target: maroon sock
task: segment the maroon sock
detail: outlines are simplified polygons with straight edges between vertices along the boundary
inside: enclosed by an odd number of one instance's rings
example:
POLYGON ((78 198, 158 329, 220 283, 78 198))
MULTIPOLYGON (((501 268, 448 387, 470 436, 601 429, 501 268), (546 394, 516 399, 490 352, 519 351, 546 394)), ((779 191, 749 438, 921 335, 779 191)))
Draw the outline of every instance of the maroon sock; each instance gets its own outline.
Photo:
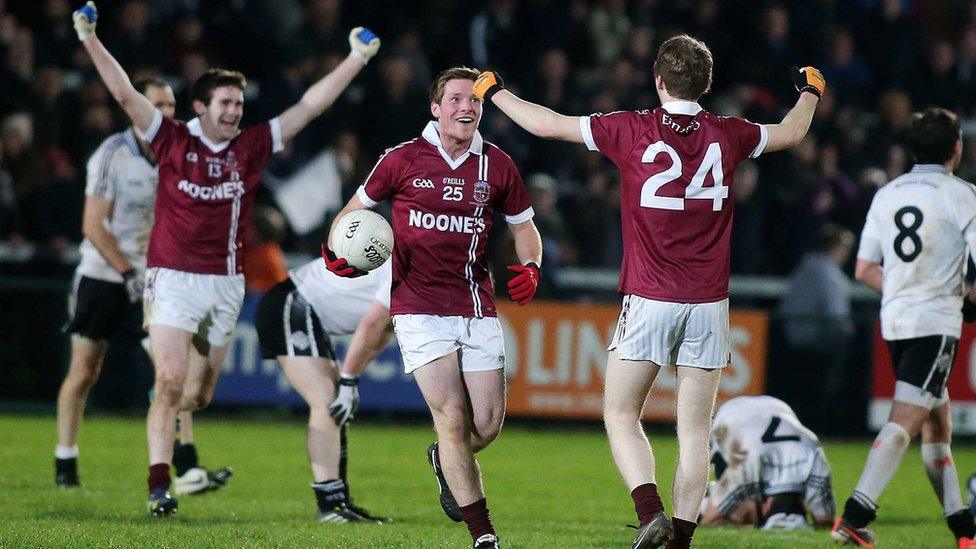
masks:
POLYGON ((641 527, 650 522, 654 515, 659 512, 664 510, 663 503, 658 493, 656 484, 652 483, 648 483, 637 486, 630 494, 635 504, 635 508, 641 527))
POLYGON ((472 539, 476 540, 483 535, 488 534, 496 534, 490 518, 485 498, 482 499, 468 505, 462 506, 460 508, 463 521, 467 524, 472 539))
POLYGON ((690 548, 694 532, 697 526, 697 523, 676 518, 672 518, 672 522, 674 527, 674 539, 667 545, 667 549, 686 549, 690 548))
POLYGON ((155 489, 160 488, 165 490, 169 489, 171 481, 170 472, 170 465, 166 463, 157 463, 159 464, 154 464, 149 467, 148 485, 150 493, 155 489))

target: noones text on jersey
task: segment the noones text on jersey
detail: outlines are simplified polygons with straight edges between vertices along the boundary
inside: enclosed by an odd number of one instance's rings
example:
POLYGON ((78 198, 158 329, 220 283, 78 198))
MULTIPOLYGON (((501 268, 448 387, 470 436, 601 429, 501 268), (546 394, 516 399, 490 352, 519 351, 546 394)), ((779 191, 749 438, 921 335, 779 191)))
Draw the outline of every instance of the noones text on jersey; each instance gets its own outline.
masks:
POLYGON ((485 222, 483 218, 479 218, 468 216, 451 215, 441 214, 436 215, 431 213, 423 212, 411 209, 409 213, 409 226, 432 230, 436 230, 442 232, 452 232, 468 234, 481 233, 485 230, 485 222))
POLYGON ((243 181, 231 181, 209 186, 202 186, 181 179, 177 188, 194 198, 199 198, 203 200, 216 200, 231 199, 237 196, 242 196, 245 192, 243 181))

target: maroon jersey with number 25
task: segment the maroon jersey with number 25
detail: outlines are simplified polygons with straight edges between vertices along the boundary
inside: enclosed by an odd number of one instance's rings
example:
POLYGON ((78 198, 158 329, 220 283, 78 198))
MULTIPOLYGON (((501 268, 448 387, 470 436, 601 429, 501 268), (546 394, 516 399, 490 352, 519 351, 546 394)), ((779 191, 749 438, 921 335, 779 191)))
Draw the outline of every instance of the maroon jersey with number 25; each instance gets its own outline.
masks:
POLYGON ((442 316, 497 317, 485 254, 488 234, 497 211, 502 212, 509 224, 525 223, 534 215, 523 180, 508 155, 476 133, 469 150, 454 160, 442 148, 437 122, 429 122, 420 137, 387 150, 358 191, 359 200, 369 208, 386 199, 392 200, 392 225, 395 237, 391 307, 391 314, 425 314, 442 316))
POLYGON ((695 102, 673 101, 651 111, 625 111, 581 117, 580 124, 585 143, 590 150, 598 150, 616 164, 620 171, 623 256, 619 284, 620 292, 660 301, 684 303, 702 303, 720 301, 728 296, 733 177, 736 166, 743 160, 761 154, 767 143, 767 132, 764 127, 740 118, 717 116, 704 110, 695 102))

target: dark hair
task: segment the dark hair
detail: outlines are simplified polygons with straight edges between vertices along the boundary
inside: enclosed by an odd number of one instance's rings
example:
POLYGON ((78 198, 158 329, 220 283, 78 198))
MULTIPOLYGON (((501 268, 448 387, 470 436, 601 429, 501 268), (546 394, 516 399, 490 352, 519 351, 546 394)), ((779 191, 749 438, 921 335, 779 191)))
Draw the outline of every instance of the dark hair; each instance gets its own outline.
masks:
POLYGON ((133 86, 140 94, 145 95, 149 87, 155 87, 164 88, 169 87, 169 84, 161 78, 157 77, 147 77, 145 78, 140 78, 133 82, 133 86))
POLYGON ((451 80, 456 79, 465 79, 473 81, 477 80, 480 73, 477 69, 461 66, 447 69, 441 72, 435 79, 430 88, 429 97, 431 102, 439 104, 443 97, 445 85, 451 80))
POLYGON ((944 164, 951 159, 954 153, 956 143, 961 137, 960 125, 956 114, 946 109, 937 107, 931 107, 922 112, 914 114, 908 134, 908 146, 917 164, 944 164))
POLYGON ((709 91, 711 85, 713 60, 711 52, 703 42, 688 35, 682 34, 668 39, 660 46, 653 68, 655 74, 663 79, 668 92, 673 97, 686 100, 696 100, 709 91))
POLYGON ((213 91, 219 87, 230 86, 237 87, 243 92, 248 84, 242 72, 216 68, 208 69, 208 70, 196 80, 191 89, 191 99, 209 105, 213 95, 213 91))

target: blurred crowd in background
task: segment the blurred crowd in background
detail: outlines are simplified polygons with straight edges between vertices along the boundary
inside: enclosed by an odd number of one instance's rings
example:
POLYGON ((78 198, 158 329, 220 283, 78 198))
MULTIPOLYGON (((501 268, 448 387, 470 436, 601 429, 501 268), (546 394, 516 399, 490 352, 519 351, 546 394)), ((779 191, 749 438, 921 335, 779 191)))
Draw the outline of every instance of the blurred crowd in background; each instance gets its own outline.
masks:
MULTIPOLYGON (((376 0, 101 0, 98 35, 132 77, 162 75, 176 90, 179 119, 194 117, 187 94, 190 84, 210 65, 242 70, 249 79, 244 125, 275 116, 300 98, 307 86, 337 64, 348 53, 347 34, 353 26, 367 25, 383 38, 382 50, 339 101, 273 160, 266 175, 269 181, 287 177, 325 150, 332 150, 341 178, 342 199, 350 197, 384 149, 417 136, 430 116, 427 89, 436 72, 456 64, 497 70, 520 95, 569 115, 657 107, 651 69, 658 43, 682 31, 704 40, 715 55, 714 84, 701 103, 716 114, 741 115, 757 122, 777 123, 796 99, 787 71, 791 65, 819 66, 830 84, 808 137, 797 149, 741 164, 734 183, 733 273, 786 275, 817 245, 826 224, 858 233, 876 188, 910 168, 904 137, 913 112, 932 104, 954 109, 965 119, 966 155, 957 175, 976 181, 976 2, 957 0, 813 0, 785 2, 742 0, 524 0, 387 2, 376 0)), ((99 80, 72 29, 71 14, 81 3, 64 0, 0 1, 0 245, 6 255, 26 247, 55 258, 80 240, 86 159, 106 136, 124 128, 127 122, 99 80)), ((617 171, 605 158, 580 146, 534 139, 488 106, 481 132, 513 157, 531 191, 538 226, 544 238, 547 270, 567 266, 618 268, 621 255, 617 171)), ((317 253, 328 215, 319 229, 301 238, 280 223, 270 223, 272 236, 288 251, 317 253)), ((277 204, 267 191, 258 200, 272 209, 277 204)))

